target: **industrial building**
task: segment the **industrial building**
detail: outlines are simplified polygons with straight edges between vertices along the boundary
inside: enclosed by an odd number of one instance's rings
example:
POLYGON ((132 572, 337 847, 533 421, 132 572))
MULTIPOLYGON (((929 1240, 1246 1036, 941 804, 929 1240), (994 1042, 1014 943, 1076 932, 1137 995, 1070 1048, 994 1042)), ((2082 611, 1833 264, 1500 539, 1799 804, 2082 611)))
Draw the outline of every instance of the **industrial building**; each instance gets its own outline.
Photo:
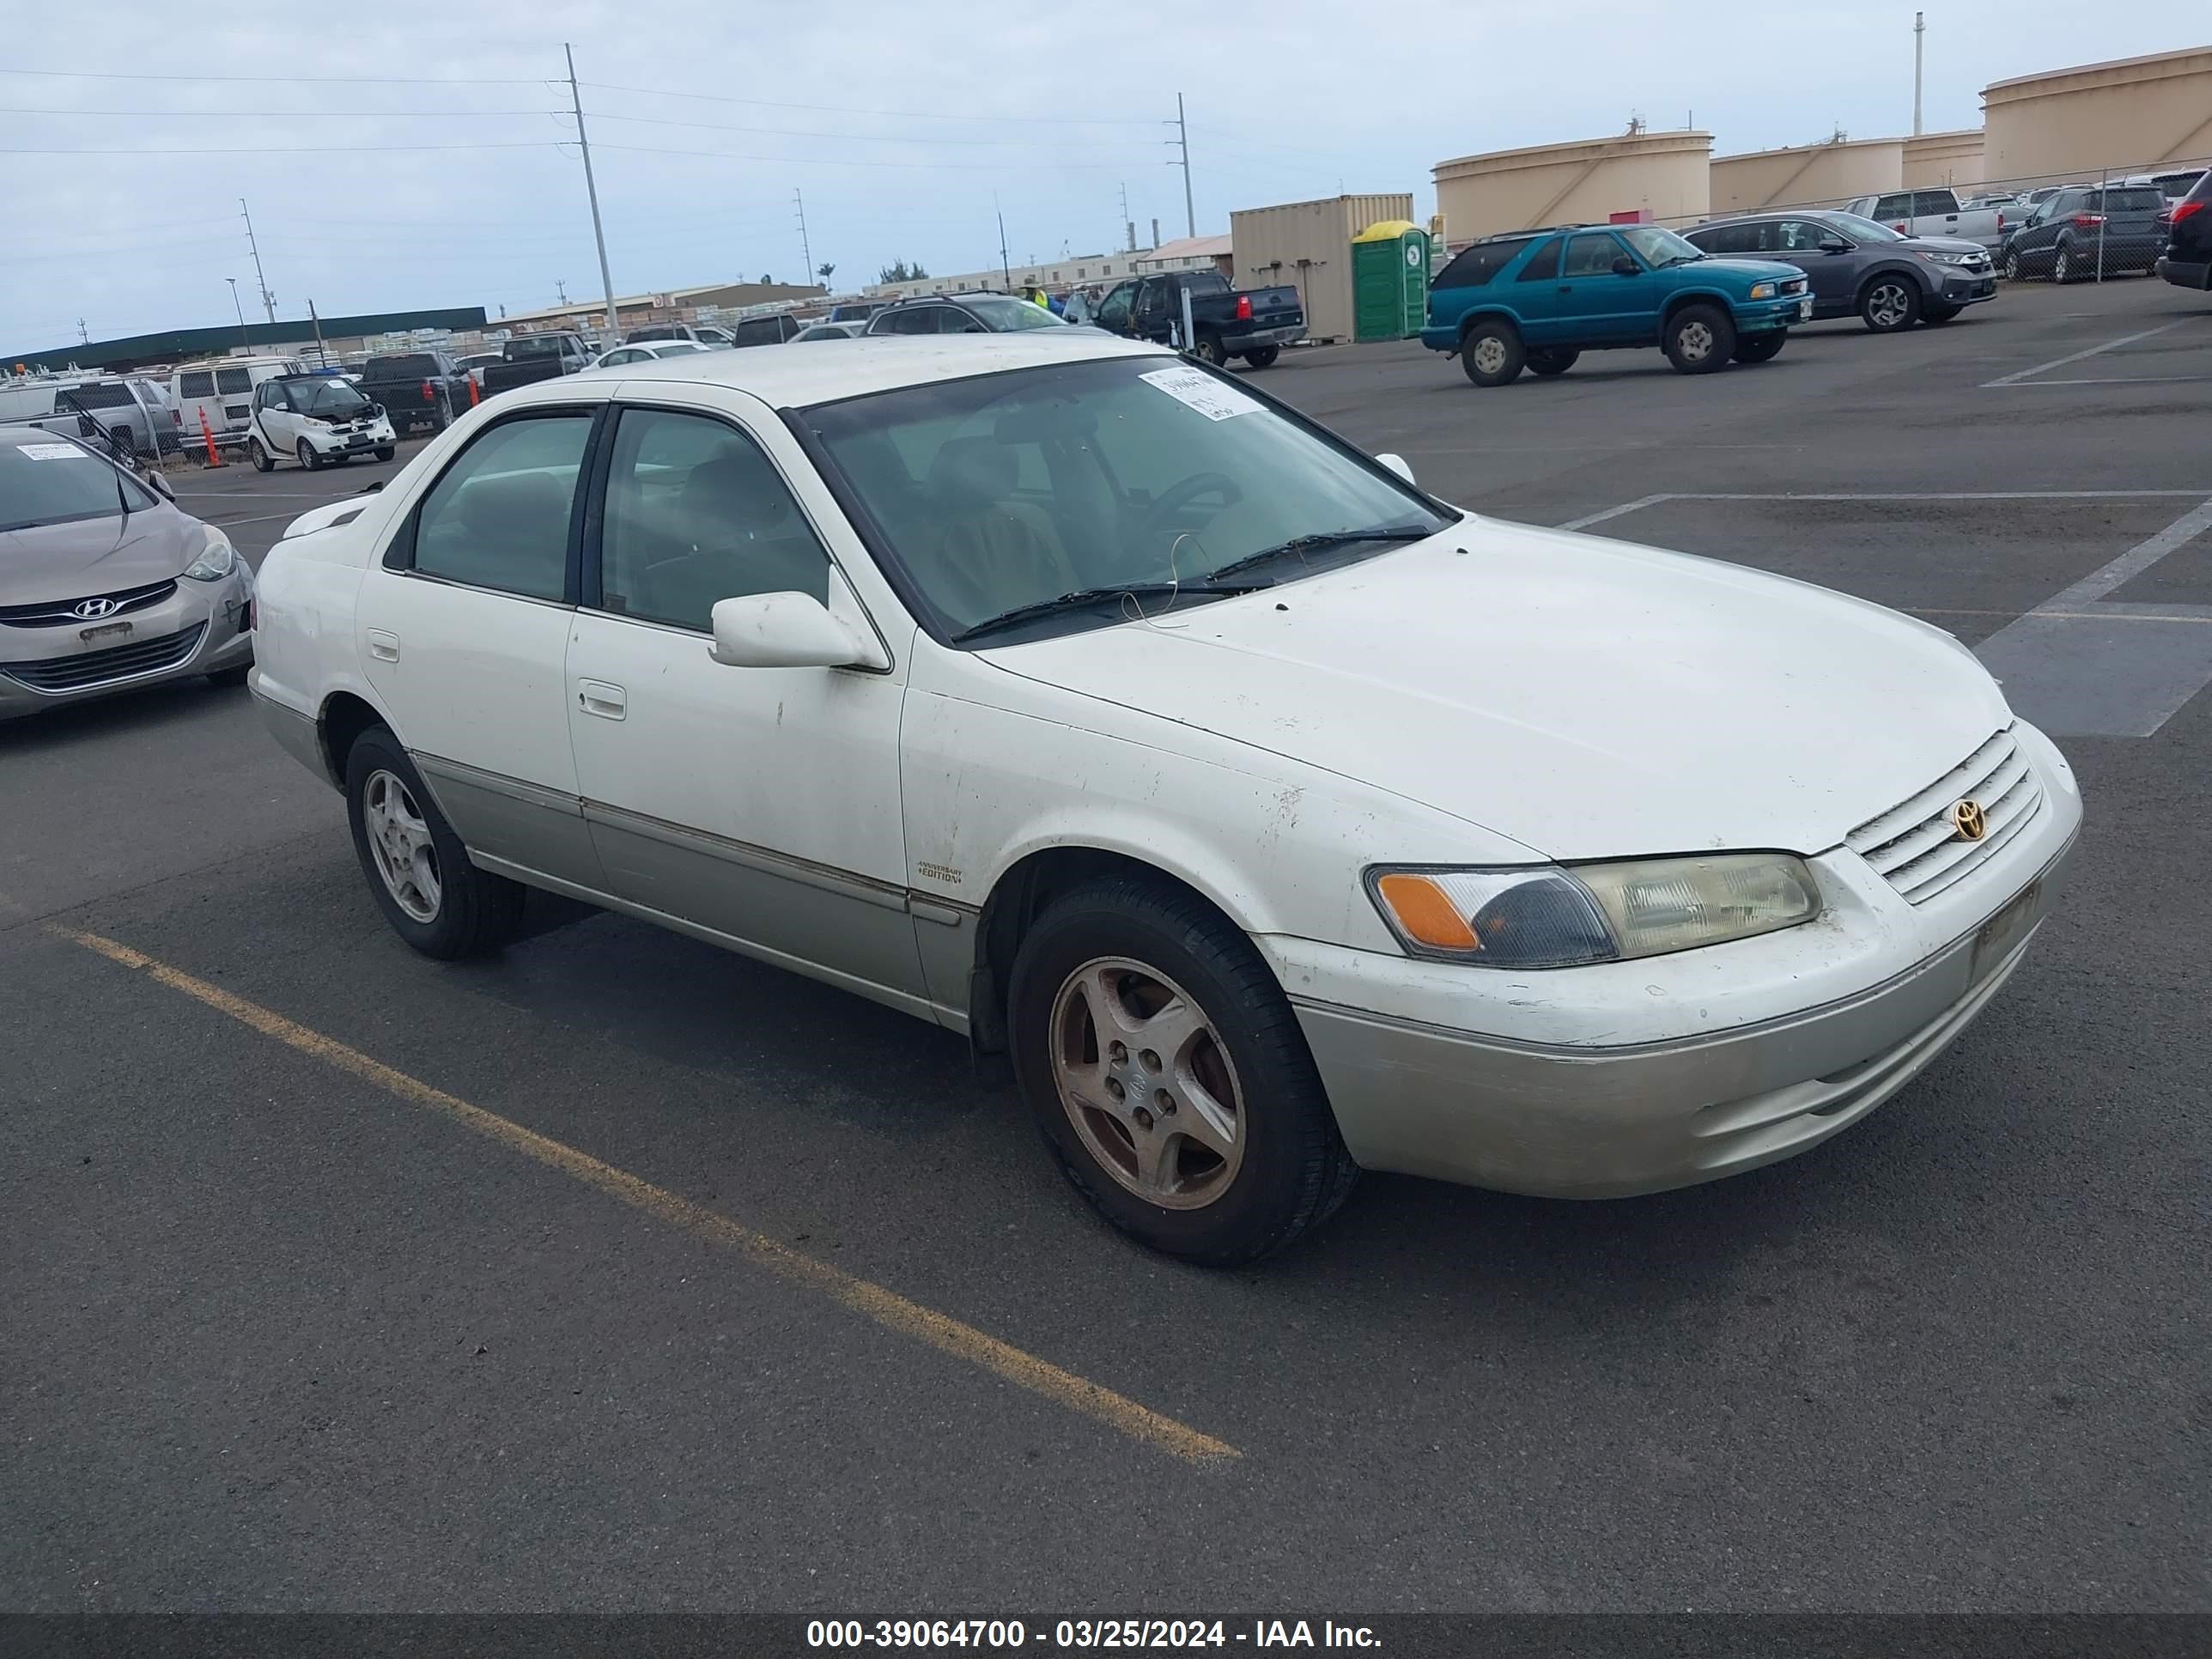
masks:
MULTIPOLYGON (((1639 216, 1668 222, 1706 217, 1711 205, 1711 133, 1697 130, 1653 131, 1638 129, 1611 137, 1547 144, 1466 156, 1437 163, 1432 170, 1443 233, 1455 245, 1486 234, 1561 222, 1587 222, 1639 216)), ((1246 267, 1240 247, 1239 269, 1246 267)))
MULTIPOLYGON (((755 307, 803 304, 823 301, 828 294, 821 285, 740 283, 716 283, 617 298, 614 303, 620 329, 681 321, 713 321, 718 313, 741 312, 755 307)), ((607 307, 604 298, 592 298, 528 313, 503 315, 500 325, 522 331, 568 329, 596 331, 603 325, 607 307)))
POLYGON ((1203 245, 1221 244, 1225 253, 1226 238, 1200 238, 1152 247, 1109 252, 1065 256, 1050 262, 995 265, 979 270, 868 285, 860 291, 870 298, 895 299, 926 295, 1042 287, 1056 294, 1074 288, 1111 283, 1155 271, 1218 268, 1218 258, 1203 245))
POLYGON ((1980 184, 1986 178, 1984 131, 1978 128, 1916 135, 1903 140, 1902 171, 1898 188, 1964 187, 1980 184))
POLYGON ((1714 157, 1710 163, 1710 210, 1716 214, 1753 211, 1777 205, 1844 201, 1856 197, 1893 191, 1903 187, 1905 139, 1850 140, 1839 136, 1825 143, 1714 157))
POLYGON ((45 349, 0 353, 0 368, 13 370, 18 365, 58 370, 72 364, 83 368, 121 369, 228 355, 242 350, 280 356, 313 356, 318 339, 333 357, 368 349, 372 343, 395 338, 441 337, 480 331, 486 325, 486 313, 480 306, 441 309, 324 317, 318 321, 304 317, 287 320, 174 330, 110 340, 73 343, 45 349))
POLYGON ((2021 76, 1992 83, 1984 90, 1985 178, 2010 180, 2098 174, 2100 171, 2146 169, 2164 162, 2203 161, 2212 155, 2212 46, 2021 76))

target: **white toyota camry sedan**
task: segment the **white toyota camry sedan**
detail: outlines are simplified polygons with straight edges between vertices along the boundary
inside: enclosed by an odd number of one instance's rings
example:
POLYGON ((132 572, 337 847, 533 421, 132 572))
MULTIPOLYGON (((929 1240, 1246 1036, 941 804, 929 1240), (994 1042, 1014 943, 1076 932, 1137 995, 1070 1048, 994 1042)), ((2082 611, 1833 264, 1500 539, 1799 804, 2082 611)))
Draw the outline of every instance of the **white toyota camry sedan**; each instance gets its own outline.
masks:
POLYGON ((2081 817, 2069 764, 1950 635, 1869 604, 1737 566, 1475 517, 1423 494, 1395 457, 1372 458, 1233 379, 1143 345, 1060 331, 868 342, 849 351, 710 353, 516 390, 454 423, 378 495, 324 506, 296 520, 261 569, 254 690, 279 742, 343 792, 368 890, 403 939, 436 958, 497 948, 532 886, 585 899, 832 983, 967 1035, 980 1056, 1004 1056, 1066 1175, 1110 1221, 1158 1249, 1210 1263, 1258 1257, 1325 1219, 1365 1167, 1562 1197, 1626 1195, 1703 1182, 1800 1153, 1865 1116, 1929 1064, 2004 985, 2050 906, 2081 817))

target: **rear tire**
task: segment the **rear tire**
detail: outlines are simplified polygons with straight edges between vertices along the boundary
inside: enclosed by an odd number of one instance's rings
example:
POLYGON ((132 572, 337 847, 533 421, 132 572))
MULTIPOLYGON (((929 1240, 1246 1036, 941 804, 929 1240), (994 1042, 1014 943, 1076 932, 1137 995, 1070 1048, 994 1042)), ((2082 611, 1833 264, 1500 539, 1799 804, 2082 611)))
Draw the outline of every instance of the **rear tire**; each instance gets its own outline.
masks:
POLYGON ((346 796, 355 847, 373 896, 399 937, 416 951, 437 959, 452 960, 494 951, 513 937, 520 922, 526 891, 520 884, 477 868, 429 794, 404 749, 388 728, 374 726, 357 737, 347 755, 346 796))
POLYGON ((1280 353, 1280 346, 1268 346, 1244 354, 1244 359, 1250 368, 1256 370, 1268 368, 1278 360, 1280 353))
POLYGON ((1780 352, 1786 342, 1787 330, 1772 332, 1739 340, 1732 354, 1733 361, 1741 364, 1761 364, 1771 361, 1780 352))
POLYGON ((1465 375, 1477 386, 1490 388, 1509 384, 1519 375, 1527 361, 1527 354, 1516 329, 1510 322, 1492 318, 1478 322, 1462 337, 1460 355, 1465 375))
POLYGON ((1719 307, 1697 302, 1685 307, 1667 321, 1662 334, 1662 349, 1675 370, 1686 374, 1715 373, 1727 367, 1736 346, 1736 332, 1731 319, 1719 307))
POLYGON ((2073 260, 2073 250, 2070 245, 2062 241, 2054 252, 2051 276, 2055 283, 2068 284, 2078 279, 2078 268, 2073 260))
POLYGON ((273 459, 258 437, 250 440, 247 447, 249 458, 256 471, 265 473, 273 471, 275 463, 273 459))
POLYGON ((1204 362, 1216 368, 1224 368, 1230 358, 1220 338, 1212 335, 1200 335, 1197 343, 1197 356, 1204 362))
POLYGON ((323 464, 321 459, 307 440, 301 438, 296 447, 296 458, 303 469, 309 471, 319 471, 323 464))
POLYGON ((1882 274, 1873 278, 1861 293, 1858 310, 1864 325, 1869 331, 1884 334, 1901 332, 1910 329, 1919 319, 1923 296, 1915 281, 1897 274, 1882 274))
POLYGON ((1580 353, 1576 349, 1540 348, 1527 352, 1527 366, 1532 373, 1542 377, 1555 377, 1567 372, 1578 359, 1580 353))
POLYGON ((1297 1021, 1272 971, 1241 931, 1194 894, 1139 875, 1113 875, 1055 900, 1024 938, 1010 980, 1009 1030, 1020 1088, 1066 1178, 1104 1218, 1150 1248, 1212 1267, 1248 1262, 1283 1248, 1327 1219, 1358 1179, 1297 1021))

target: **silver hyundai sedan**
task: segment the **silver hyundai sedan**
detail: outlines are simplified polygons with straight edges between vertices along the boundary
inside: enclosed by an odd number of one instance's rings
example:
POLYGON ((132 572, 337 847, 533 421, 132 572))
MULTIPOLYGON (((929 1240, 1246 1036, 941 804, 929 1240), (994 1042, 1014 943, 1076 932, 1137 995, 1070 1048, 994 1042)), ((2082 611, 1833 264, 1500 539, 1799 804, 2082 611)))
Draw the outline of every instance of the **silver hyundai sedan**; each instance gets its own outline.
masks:
POLYGON ((181 511, 165 494, 69 435, 27 428, 0 428, 0 720, 165 680, 204 676, 218 684, 243 684, 252 661, 252 572, 223 533, 181 511))

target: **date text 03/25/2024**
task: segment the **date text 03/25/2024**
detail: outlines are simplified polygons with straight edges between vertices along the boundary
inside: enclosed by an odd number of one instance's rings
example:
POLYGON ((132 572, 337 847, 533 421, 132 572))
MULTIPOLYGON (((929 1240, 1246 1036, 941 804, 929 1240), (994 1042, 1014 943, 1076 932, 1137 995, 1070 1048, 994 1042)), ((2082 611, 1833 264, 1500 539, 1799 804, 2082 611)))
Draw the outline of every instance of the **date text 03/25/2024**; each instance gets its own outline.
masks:
POLYGON ((1048 1628, 1017 1620, 810 1620, 806 1629, 807 1646, 817 1649, 1018 1649, 1036 1643, 1060 1649, 1130 1650, 1228 1647, 1367 1649, 1380 1645, 1369 1626, 1298 1620, 1255 1620, 1246 1627, 1232 1627, 1222 1620, 1058 1620, 1048 1628))

